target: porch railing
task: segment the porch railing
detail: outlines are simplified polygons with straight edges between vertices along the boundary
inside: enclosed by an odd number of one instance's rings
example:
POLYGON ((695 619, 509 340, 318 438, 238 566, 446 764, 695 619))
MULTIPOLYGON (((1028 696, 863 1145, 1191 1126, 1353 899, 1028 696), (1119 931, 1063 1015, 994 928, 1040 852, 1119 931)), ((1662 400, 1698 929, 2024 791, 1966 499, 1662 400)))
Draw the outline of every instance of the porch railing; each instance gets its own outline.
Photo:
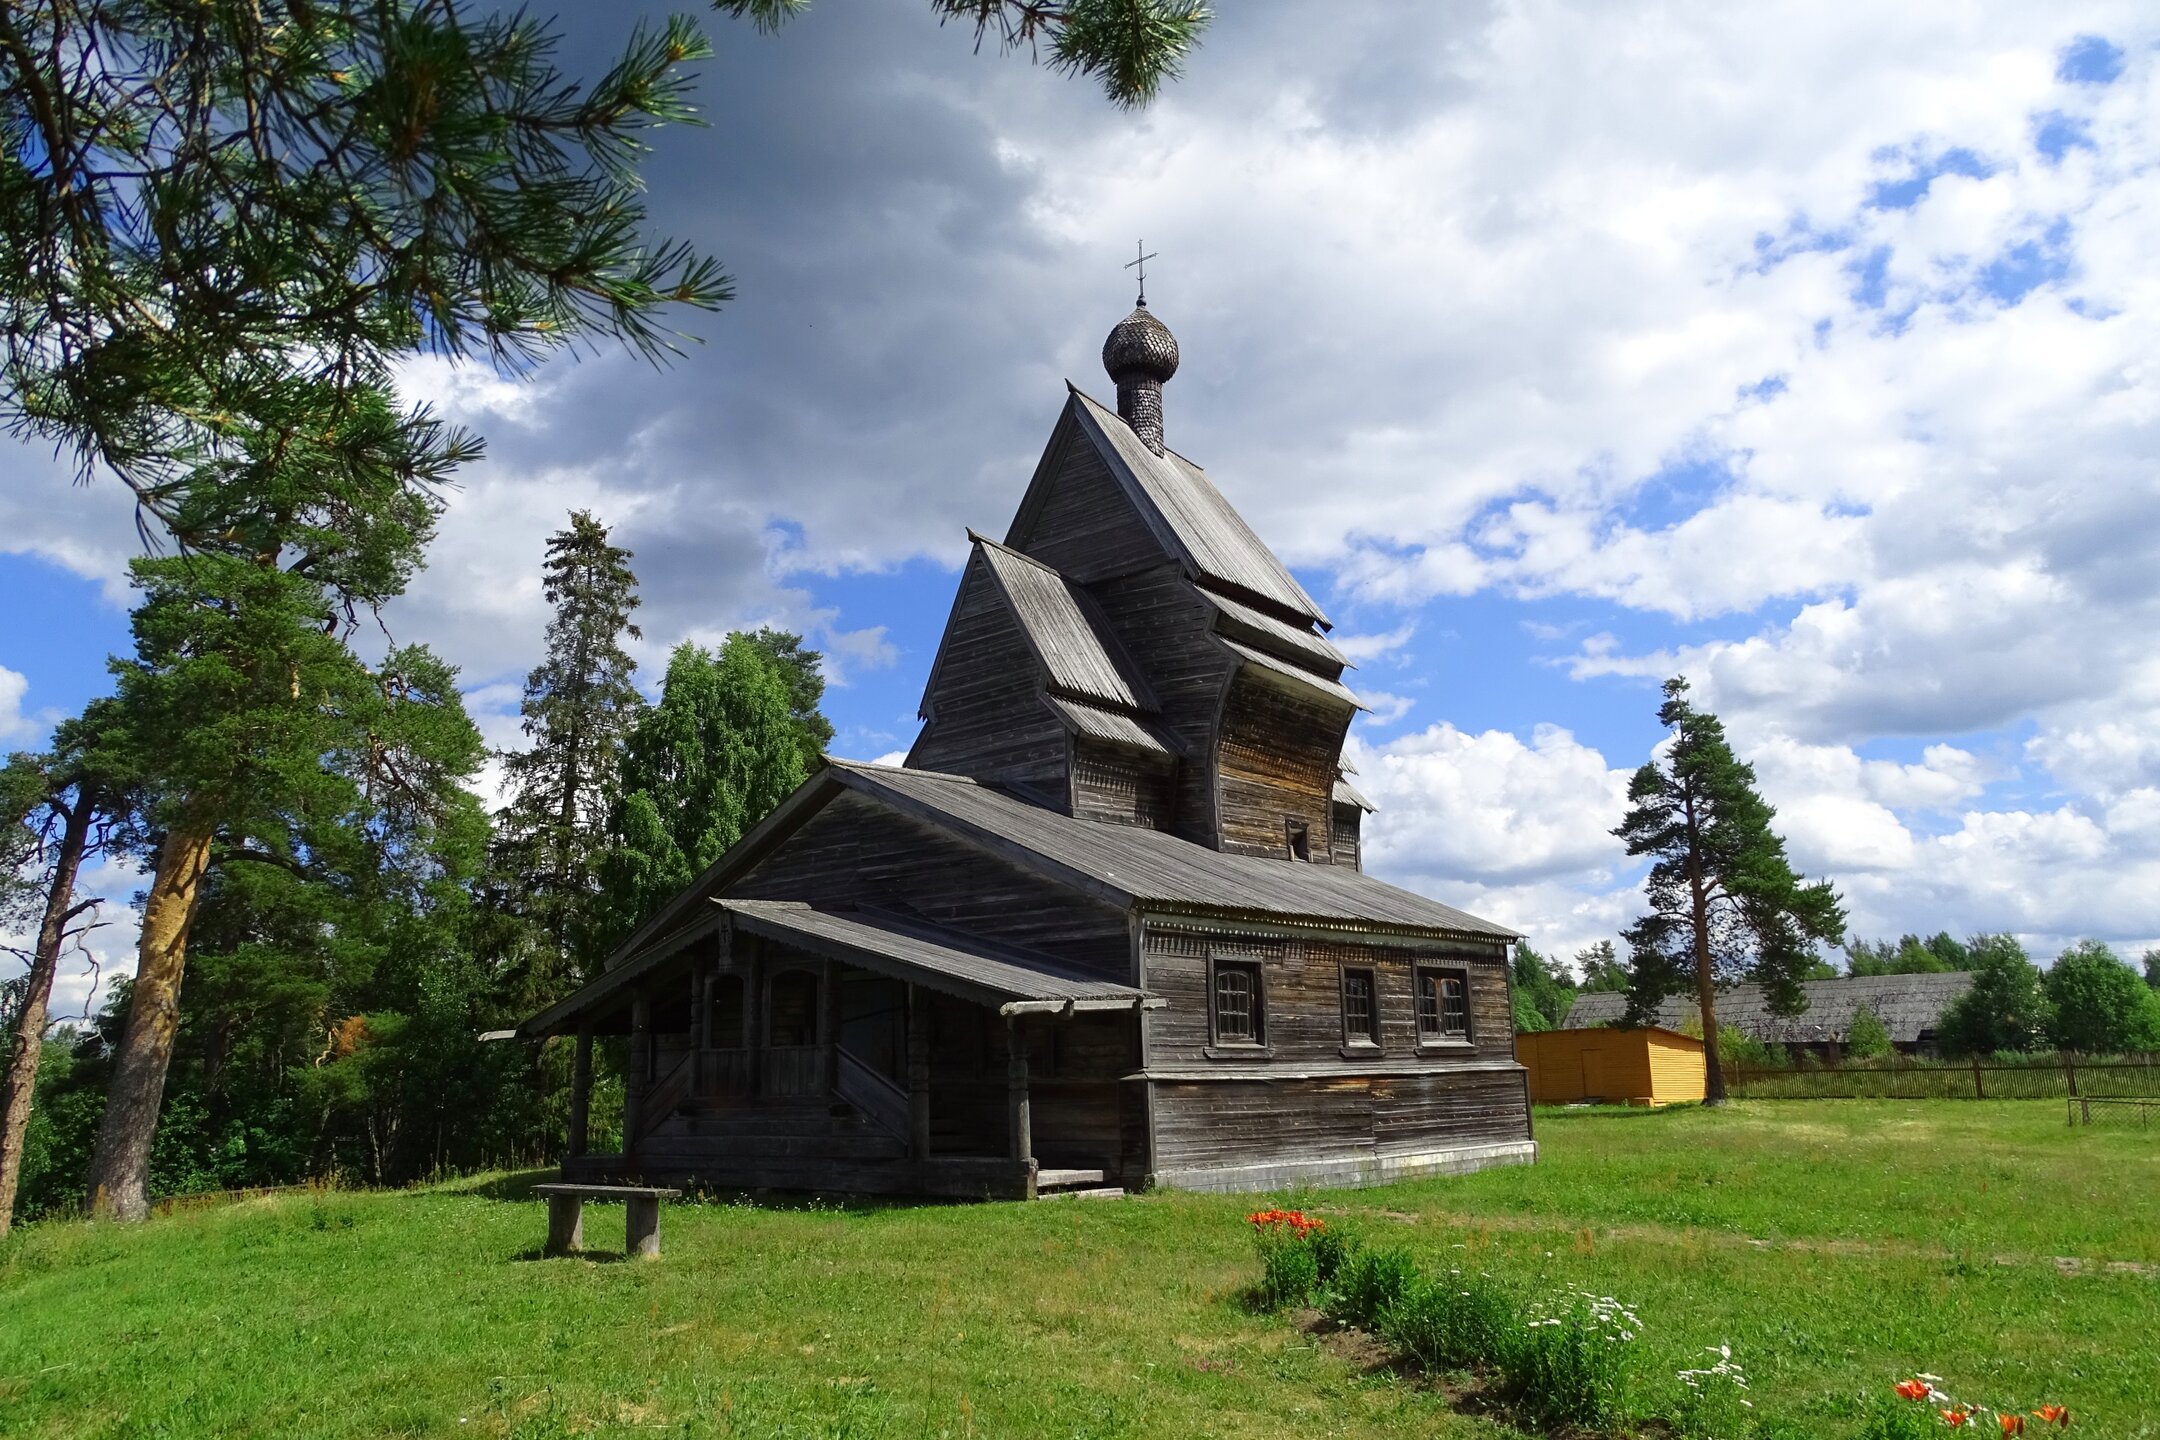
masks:
POLYGON ((840 1047, 838 1054, 836 1091, 839 1097, 860 1110, 873 1125, 895 1137, 906 1138, 910 1132, 910 1103, 908 1093, 846 1048, 840 1047))

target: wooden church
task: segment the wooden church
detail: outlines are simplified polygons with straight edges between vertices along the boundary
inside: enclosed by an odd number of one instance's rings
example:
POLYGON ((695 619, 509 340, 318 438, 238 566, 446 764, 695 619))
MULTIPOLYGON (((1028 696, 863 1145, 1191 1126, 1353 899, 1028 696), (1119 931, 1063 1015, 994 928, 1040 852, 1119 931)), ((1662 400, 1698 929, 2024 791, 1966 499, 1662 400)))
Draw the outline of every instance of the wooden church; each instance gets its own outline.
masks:
POLYGON ((1251 1190, 1301 1183, 1360 1184, 1534 1159, 1525 1074, 1514 1058, 1507 929, 1361 872, 1363 800, 1346 777, 1341 746, 1358 705, 1321 609, 1195 464, 1164 446, 1162 394, 1179 349, 1142 300, 1104 345, 1115 411, 1072 389, 1003 542, 977 533, 921 704, 922 732, 902 768, 832 761, 621 946, 596 981, 519 1027, 520 1036, 577 1036, 567 1178, 699 1181, 712 1186, 1007 1197, 1107 1187, 1251 1190), (589 1154, 586 1123, 594 1036, 629 1035, 623 1154, 589 1154))

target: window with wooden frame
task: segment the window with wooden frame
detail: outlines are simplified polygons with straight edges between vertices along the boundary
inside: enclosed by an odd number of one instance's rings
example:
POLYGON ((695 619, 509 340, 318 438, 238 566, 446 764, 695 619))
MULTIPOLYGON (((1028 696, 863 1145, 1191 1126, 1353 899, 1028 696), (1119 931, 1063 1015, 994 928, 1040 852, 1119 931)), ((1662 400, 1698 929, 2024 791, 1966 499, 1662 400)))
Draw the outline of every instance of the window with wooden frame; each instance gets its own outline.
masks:
POLYGON ((1348 1046, 1379 1047, 1379 1021, 1375 971, 1369 968, 1347 967, 1342 971, 1341 992, 1344 1043, 1348 1046))
POLYGON ((1420 1044, 1470 1043, 1471 1039, 1468 974, 1464 969, 1420 966, 1417 971, 1417 1013, 1420 1044))
POLYGON ((1256 960, 1222 958, 1211 961, 1211 1002, 1213 1043, 1225 1047, 1262 1047, 1266 1037, 1265 998, 1260 965, 1256 960))
POLYGON ((1311 854, 1309 828, 1305 821, 1298 819, 1285 819, 1287 851, 1291 859, 1310 862, 1311 854))

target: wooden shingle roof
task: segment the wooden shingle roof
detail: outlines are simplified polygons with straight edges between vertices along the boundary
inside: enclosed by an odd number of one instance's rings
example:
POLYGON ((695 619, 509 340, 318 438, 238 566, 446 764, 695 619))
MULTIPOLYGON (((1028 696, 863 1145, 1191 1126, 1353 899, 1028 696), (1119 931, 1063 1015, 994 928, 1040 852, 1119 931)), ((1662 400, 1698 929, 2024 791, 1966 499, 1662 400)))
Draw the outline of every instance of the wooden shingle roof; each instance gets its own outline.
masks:
POLYGON ((1093 598, 1050 567, 972 531, 969 533, 1042 667, 1047 684, 1057 691, 1113 707, 1152 714, 1157 708, 1155 698, 1117 641, 1093 598))
POLYGON ((1211 912, 1323 923, 1342 928, 1387 931, 1409 930, 1490 941, 1514 940, 1519 932, 1345 867, 1223 853, 1171 835, 1135 826, 1103 824, 1034 805, 969 778, 903 768, 833 761, 829 772, 844 783, 938 826, 974 839, 1008 858, 1117 903, 1149 910, 1211 912))
POLYGON ((1331 626, 1324 612, 1198 467, 1172 451, 1157 456, 1144 445, 1115 410, 1107 409, 1074 387, 1072 394, 1083 428, 1109 464, 1113 474, 1145 511, 1154 527, 1168 540, 1193 572, 1279 606, 1324 628, 1331 626))
MULTIPOLYGON (((1803 1044, 1846 1041, 1855 1012, 1864 1006, 1882 1021, 1893 1043, 1915 1045, 1938 1026, 1942 1013, 1972 986, 1970 972, 1854 977, 1802 982, 1809 1004, 1799 1016, 1787 1017, 1770 1013, 1759 985, 1741 984, 1719 993, 1716 1006, 1720 1026, 1735 1028, 1759 1042, 1803 1044)), ((1625 1012, 1626 996, 1602 991, 1578 996, 1561 1028, 1576 1029, 1617 1023, 1625 1012)), ((1673 996, 1660 1005, 1656 1023, 1671 1029, 1700 1020, 1699 1008, 1691 997, 1673 996)))
POLYGON ((793 901, 722 899, 711 902, 734 916, 737 927, 783 940, 899 978, 922 981, 934 989, 1016 1013, 1032 1009, 1135 1009, 1147 1004, 1148 996, 1140 989, 1075 972, 1040 954, 989 942, 974 936, 869 909, 820 907, 793 901))

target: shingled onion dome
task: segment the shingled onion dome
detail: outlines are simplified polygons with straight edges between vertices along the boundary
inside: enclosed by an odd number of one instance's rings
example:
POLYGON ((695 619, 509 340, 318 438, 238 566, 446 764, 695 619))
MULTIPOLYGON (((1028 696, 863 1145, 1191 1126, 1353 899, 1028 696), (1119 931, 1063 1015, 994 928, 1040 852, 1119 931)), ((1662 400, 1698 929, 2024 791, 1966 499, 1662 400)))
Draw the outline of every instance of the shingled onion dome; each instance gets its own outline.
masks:
POLYGON ((1143 303, 1110 331, 1103 348, 1103 365, 1116 386, 1118 412, 1138 438, 1157 456, 1164 452, 1162 385, 1176 373, 1179 357, 1177 341, 1165 325, 1153 316, 1143 303))

